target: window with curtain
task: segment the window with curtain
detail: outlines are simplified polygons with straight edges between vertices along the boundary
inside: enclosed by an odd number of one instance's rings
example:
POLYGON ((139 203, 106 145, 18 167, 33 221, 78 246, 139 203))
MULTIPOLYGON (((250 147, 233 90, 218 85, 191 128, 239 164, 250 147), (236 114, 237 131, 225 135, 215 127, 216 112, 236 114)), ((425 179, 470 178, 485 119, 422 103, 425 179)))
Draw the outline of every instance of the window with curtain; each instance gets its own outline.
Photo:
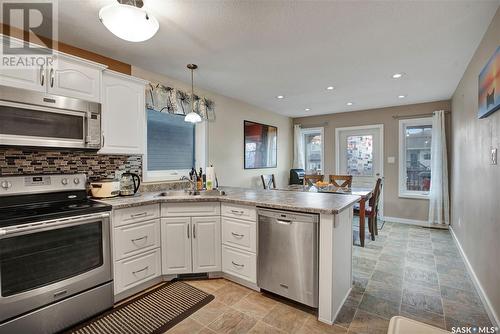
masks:
POLYGON ((303 140, 304 150, 304 157, 305 169, 307 174, 320 174, 324 172, 323 159, 324 146, 323 133, 323 128, 306 128, 301 130, 303 140))
POLYGON ((190 169, 195 166, 195 124, 184 121, 184 116, 165 113, 147 109, 146 111, 147 119, 147 152, 145 164, 145 173, 147 180, 171 180, 178 179, 182 176, 188 174, 190 169))
POLYGON ((400 138, 399 143, 400 147, 399 166, 399 197, 422 198, 428 198, 429 194, 431 179, 431 154, 432 132, 432 117, 415 119, 400 120, 400 138))

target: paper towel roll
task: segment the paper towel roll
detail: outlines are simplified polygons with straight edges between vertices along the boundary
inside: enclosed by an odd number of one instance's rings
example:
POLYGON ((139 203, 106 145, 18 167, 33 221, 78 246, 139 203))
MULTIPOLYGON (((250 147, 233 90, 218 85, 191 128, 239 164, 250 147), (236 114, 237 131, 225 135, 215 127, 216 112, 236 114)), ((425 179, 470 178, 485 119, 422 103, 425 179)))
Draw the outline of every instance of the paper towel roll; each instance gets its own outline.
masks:
POLYGON ((214 187, 216 177, 215 174, 215 170, 213 166, 206 168, 206 189, 208 190, 212 190, 214 187))

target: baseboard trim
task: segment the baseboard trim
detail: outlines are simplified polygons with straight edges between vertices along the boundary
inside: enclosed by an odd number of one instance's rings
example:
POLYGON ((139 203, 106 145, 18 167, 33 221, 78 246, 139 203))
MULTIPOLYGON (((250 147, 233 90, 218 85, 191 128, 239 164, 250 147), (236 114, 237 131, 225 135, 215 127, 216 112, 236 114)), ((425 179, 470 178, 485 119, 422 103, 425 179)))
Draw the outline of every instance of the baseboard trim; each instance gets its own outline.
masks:
POLYGON ((448 227, 446 226, 442 226, 435 224, 431 224, 427 221, 410 219, 395 217, 390 217, 386 216, 381 218, 383 221, 392 222, 411 225, 426 227, 442 229, 448 229, 448 227))
POLYGON ((478 293, 488 315, 490 319, 494 326, 500 326, 500 319, 498 315, 495 311, 479 280, 472 267, 452 227, 450 226, 449 230, 453 238, 455 243, 466 266, 468 272, 478 293))

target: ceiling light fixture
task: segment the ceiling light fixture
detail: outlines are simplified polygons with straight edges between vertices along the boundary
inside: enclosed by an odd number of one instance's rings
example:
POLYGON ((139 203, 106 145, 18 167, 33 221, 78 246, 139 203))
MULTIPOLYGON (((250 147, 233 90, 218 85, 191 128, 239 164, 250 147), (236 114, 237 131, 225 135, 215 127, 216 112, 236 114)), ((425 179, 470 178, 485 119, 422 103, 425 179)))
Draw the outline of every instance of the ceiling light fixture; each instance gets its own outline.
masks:
POLYGON ((282 99, 285 97, 283 95, 279 95, 275 97, 278 99, 282 99))
POLYGON ((140 42, 145 41, 153 37, 159 29, 159 24, 156 18, 150 14, 149 14, 142 8, 144 4, 142 0, 117 0, 117 3, 111 4, 102 8, 99 12, 99 18, 106 28, 119 38, 132 42, 140 42))
POLYGON ((305 108, 305 111, 310 111, 312 109, 309 108, 305 108))
POLYGON ((198 68, 199 67, 195 64, 189 64, 188 63, 187 68, 191 70, 191 99, 190 97, 191 105, 191 111, 186 115, 184 120, 187 122, 194 123, 198 123, 202 121, 201 116, 197 113, 195 112, 194 103, 195 98, 194 97, 194 70, 198 68))
POLYGON ((346 105, 348 106, 352 106, 353 104, 353 102, 347 102, 346 105))
POLYGON ((335 88, 333 86, 329 86, 328 88, 327 86, 327 90, 332 90, 335 88))
POLYGON ((403 73, 396 73, 392 75, 392 78, 395 79, 401 79, 399 78, 403 77, 403 73))
POLYGON ((400 99, 402 99, 406 98, 406 95, 398 95, 399 100, 400 99))

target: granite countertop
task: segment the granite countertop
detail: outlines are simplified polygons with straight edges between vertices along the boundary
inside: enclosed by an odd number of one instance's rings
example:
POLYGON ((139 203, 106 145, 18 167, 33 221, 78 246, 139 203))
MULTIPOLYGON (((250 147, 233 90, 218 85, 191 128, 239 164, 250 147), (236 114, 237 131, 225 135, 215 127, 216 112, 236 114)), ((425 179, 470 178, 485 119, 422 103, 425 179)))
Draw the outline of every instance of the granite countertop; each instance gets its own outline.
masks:
POLYGON ((253 189, 230 187, 219 187, 227 194, 223 196, 192 196, 188 195, 182 196, 178 195, 165 197, 159 196, 161 192, 145 192, 129 197, 120 197, 100 200, 100 201, 113 206, 114 209, 157 203, 194 202, 211 202, 218 201, 228 203, 247 205, 253 205, 268 208, 289 210, 301 212, 327 214, 336 214, 347 208, 359 200, 360 196, 341 194, 298 192, 292 191, 270 190, 253 189))

